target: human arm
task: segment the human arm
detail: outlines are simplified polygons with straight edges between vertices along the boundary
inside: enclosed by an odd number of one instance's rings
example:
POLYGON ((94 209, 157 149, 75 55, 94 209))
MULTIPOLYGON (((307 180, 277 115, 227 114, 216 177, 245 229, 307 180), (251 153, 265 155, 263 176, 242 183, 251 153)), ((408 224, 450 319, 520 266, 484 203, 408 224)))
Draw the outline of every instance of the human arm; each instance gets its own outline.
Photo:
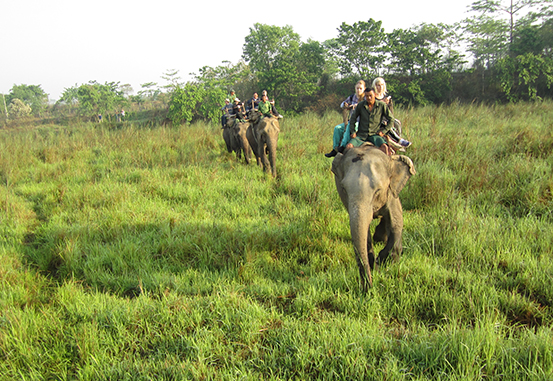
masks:
POLYGON ((382 108, 383 106, 382 115, 382 119, 386 119, 387 121, 386 126, 385 124, 381 131, 383 135, 387 134, 391 129, 393 126, 394 122, 394 118, 392 113, 389 107, 384 103, 383 102, 382 108))
POLYGON ((391 113, 393 113, 394 112, 393 103, 391 96, 387 96, 385 99, 385 103, 386 103, 391 113))
POLYGON ((343 109, 351 110, 354 106, 353 98, 351 95, 348 97, 341 103, 340 107, 343 109))

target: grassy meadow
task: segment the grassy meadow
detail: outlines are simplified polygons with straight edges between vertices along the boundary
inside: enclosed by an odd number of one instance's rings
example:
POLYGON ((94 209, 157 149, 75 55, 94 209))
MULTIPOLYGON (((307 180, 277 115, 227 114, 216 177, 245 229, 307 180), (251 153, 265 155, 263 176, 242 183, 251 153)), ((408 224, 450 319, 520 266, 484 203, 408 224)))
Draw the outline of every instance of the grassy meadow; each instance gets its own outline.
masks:
POLYGON ((331 149, 332 128, 342 120, 338 113, 310 114, 282 119, 275 179, 226 152, 219 125, 143 127, 130 123, 8 127, 0 131, 0 380, 290 380, 553 380, 553 102, 494 106, 458 105, 395 110, 404 127, 404 135, 415 143, 407 150, 417 170, 401 193, 405 221, 402 258, 373 272, 374 287, 364 296, 359 291, 357 267, 350 238, 347 212, 340 202, 330 170, 331 161, 322 155, 331 149))

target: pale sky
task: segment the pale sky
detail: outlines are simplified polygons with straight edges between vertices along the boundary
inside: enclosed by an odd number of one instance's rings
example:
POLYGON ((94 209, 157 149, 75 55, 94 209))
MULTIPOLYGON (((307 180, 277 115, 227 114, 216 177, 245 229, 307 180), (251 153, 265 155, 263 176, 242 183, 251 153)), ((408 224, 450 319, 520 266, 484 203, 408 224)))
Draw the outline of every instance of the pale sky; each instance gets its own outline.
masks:
POLYGON ((65 88, 95 80, 101 83, 114 82, 131 85, 135 93, 141 89, 141 84, 149 82, 166 83, 160 76, 170 69, 177 69, 182 80, 186 81, 203 66, 217 67, 227 60, 235 64, 240 60, 245 39, 255 23, 281 26, 290 25, 303 41, 311 39, 321 42, 338 36, 337 28, 344 22, 348 24, 373 19, 381 21, 386 33, 398 28, 405 29, 423 22, 452 24, 467 17, 467 7, 475 0, 397 0, 356 2, 344 1, 300 1, 286 0, 262 1, 180 0, 135 1, 125 0, 0 0, 0 22, 2 33, 0 48, 0 93, 8 94, 13 85, 40 85, 52 100, 57 100, 65 88))

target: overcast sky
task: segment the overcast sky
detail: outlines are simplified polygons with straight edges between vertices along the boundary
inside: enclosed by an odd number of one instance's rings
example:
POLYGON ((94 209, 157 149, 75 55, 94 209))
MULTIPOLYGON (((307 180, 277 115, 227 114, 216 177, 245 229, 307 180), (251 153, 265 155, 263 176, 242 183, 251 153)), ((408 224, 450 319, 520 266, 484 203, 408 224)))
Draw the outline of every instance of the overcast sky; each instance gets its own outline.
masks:
POLYGON ((386 33, 398 28, 406 29, 423 22, 452 24, 467 17, 467 8, 474 0, 416 0, 356 1, 243 1, 159 0, 155 1, 127 0, 2 0, 0 8, 0 23, 2 30, 0 49, 0 93, 8 94, 14 84, 41 85, 52 101, 58 98, 65 88, 95 80, 99 82, 118 82, 131 85, 136 93, 144 82, 166 83, 160 76, 170 69, 177 69, 182 79, 186 81, 203 66, 216 67, 226 60, 235 63, 241 58, 244 41, 255 23, 281 26, 290 25, 303 41, 311 39, 321 42, 337 36, 337 28, 344 22, 349 24, 370 19, 381 20, 386 33))

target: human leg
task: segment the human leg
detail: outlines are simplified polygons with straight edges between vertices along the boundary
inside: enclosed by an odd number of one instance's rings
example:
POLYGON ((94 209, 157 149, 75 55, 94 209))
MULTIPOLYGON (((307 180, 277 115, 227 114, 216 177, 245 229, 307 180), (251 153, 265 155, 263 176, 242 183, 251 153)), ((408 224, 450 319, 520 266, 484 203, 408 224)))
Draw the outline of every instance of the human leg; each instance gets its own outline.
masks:
POLYGON ((271 104, 272 113, 278 118, 283 118, 283 116, 277 111, 275 106, 273 105, 275 104, 271 104))
POLYGON ((348 149, 361 146, 361 145, 366 142, 357 137, 353 138, 351 138, 351 140, 347 144, 345 148, 348 149))
POLYGON ((367 141, 371 142, 372 143, 383 152, 387 155, 389 156, 392 154, 391 150, 387 144, 385 139, 379 135, 372 135, 368 137, 367 141))
POLYGON ((332 157, 336 156, 344 135, 345 129, 345 125, 342 123, 335 126, 333 132, 333 148, 330 152, 325 154, 325 156, 329 158, 332 157))
MULTIPOLYGON (((412 143, 407 140, 402 138, 398 132, 396 128, 396 123, 394 123, 394 125, 390 130, 388 133, 388 137, 389 136, 402 147, 409 147, 412 143)), ((400 124, 398 123, 398 127, 400 127, 400 124)), ((399 122, 400 121, 396 121, 394 122, 399 122)))

